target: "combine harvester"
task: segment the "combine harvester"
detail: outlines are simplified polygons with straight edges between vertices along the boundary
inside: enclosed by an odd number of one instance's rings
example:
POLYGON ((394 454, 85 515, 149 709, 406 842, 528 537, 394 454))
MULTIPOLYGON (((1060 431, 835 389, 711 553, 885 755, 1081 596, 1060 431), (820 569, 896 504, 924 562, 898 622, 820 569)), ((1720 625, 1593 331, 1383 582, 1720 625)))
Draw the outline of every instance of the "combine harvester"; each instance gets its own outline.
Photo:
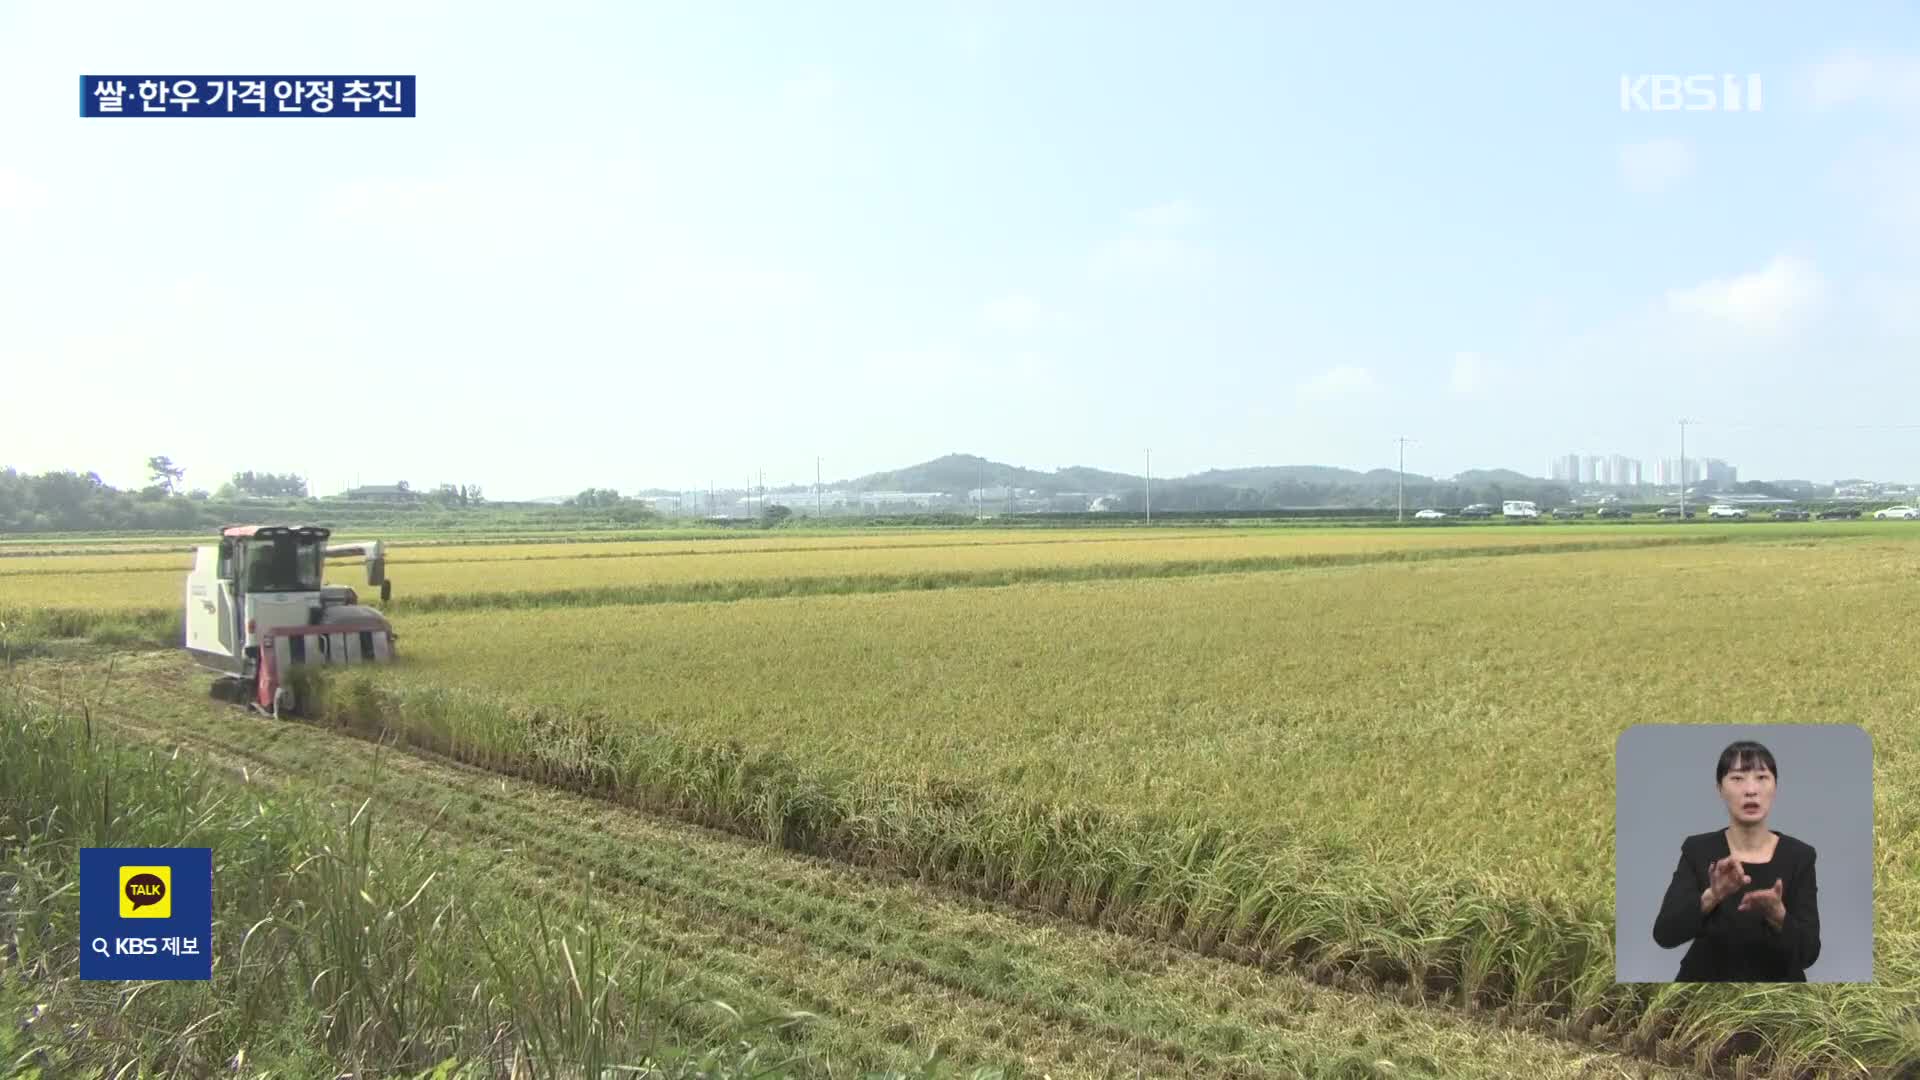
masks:
POLYGON ((329 546, 330 530, 321 526, 252 526, 225 527, 217 545, 197 546, 185 593, 185 647, 199 665, 221 673, 212 688, 212 696, 274 715, 299 709, 287 677, 298 667, 392 661, 396 637, 388 620, 375 608, 360 605, 352 588, 323 584, 326 558, 361 554, 366 560, 368 587, 379 587, 382 604, 391 598, 391 586, 385 575, 383 547, 379 541, 329 546))

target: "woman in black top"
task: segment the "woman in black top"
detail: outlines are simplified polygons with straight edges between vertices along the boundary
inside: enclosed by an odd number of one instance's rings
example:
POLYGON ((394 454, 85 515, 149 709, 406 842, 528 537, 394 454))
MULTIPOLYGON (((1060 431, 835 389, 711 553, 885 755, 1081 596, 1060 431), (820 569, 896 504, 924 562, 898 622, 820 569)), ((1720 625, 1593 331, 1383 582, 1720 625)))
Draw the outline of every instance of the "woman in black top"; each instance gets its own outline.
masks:
POLYGON ((1682 960, 1676 981, 1803 982, 1820 952, 1814 849, 1806 843, 1766 827, 1779 774, 1773 755, 1758 742, 1737 741, 1721 752, 1715 781, 1729 812, 1729 827, 1687 837, 1653 929, 1654 940, 1665 949, 1693 942, 1682 960))

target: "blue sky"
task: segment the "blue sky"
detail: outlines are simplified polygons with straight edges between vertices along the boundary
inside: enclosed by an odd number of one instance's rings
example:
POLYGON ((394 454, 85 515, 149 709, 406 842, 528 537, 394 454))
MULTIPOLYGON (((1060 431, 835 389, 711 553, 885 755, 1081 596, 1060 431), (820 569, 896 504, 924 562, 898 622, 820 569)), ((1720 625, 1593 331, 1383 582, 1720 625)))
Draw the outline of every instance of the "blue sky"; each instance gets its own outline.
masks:
POLYGON ((1732 459, 1747 477, 1920 476, 1920 16, 1905 5, 1485 5, 1468 14, 1415 5, 925 3, 752 4, 342 4, 325 7, 14 4, 0 6, 0 465, 95 469, 113 483, 141 483, 147 455, 168 453, 205 487, 242 468, 301 471, 323 492, 359 481, 478 482, 499 497, 668 486, 811 480, 816 454, 830 479, 966 451, 1041 469, 1079 464, 1168 475, 1251 464, 1390 466, 1401 434, 1420 473, 1506 466, 1541 475, 1558 453, 1677 454, 1677 417, 1695 418, 1688 450, 1732 459), (417 74, 420 116, 403 121, 80 120, 74 91, 79 74, 417 74), (1625 74, 1760 74, 1761 112, 1623 112, 1618 81, 1625 74))

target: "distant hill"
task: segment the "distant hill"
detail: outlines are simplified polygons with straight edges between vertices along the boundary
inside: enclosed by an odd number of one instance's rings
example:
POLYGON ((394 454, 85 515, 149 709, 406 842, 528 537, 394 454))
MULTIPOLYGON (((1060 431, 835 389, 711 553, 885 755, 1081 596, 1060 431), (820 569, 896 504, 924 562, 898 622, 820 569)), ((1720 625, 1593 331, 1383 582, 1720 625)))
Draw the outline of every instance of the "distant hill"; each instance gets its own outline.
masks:
MULTIPOLYGON (((1152 477, 1153 506, 1187 510, 1346 506, 1393 506, 1402 498, 1401 475, 1388 467, 1363 471, 1322 465, 1280 465, 1208 470, 1185 476, 1152 477)), ((1060 500, 1107 498, 1110 508, 1138 511, 1145 503, 1145 476, 1080 466, 1042 471, 957 453, 907 467, 869 474, 834 486, 865 492, 888 491, 942 493, 959 499, 980 486, 995 490, 1010 485, 1060 509, 1060 500)), ((1409 472, 1404 478, 1404 497, 1408 506, 1455 506, 1505 498, 1533 498, 1556 506, 1571 497, 1567 487, 1507 469, 1484 469, 1445 480, 1409 472)))
POLYGON ((1311 465, 1263 466, 1232 469, 1215 469, 1170 481, 1229 487, 1263 488, 1284 484, 1306 484, 1310 485, 1353 484, 1365 482, 1369 474, 1343 468, 1311 465))
MULTIPOLYGON (((1007 484, 1049 495, 1078 492, 1107 493, 1139 490, 1145 487, 1145 475, 1074 466, 1046 472, 958 453, 903 468, 869 474, 849 481, 844 485, 858 491, 904 491, 961 494, 982 486, 996 488, 1007 484)), ((1355 470, 1321 465, 1280 465, 1208 470, 1181 477, 1153 477, 1154 490, 1172 493, 1185 488, 1233 489, 1263 492, 1274 489, 1369 489, 1398 485, 1401 476, 1393 469, 1355 470)), ((1525 486, 1544 482, 1508 469, 1469 471, 1454 482, 1461 486, 1525 486)), ((1408 487, 1440 484, 1435 478, 1411 472, 1404 477, 1408 487)))
POLYGON ((891 491, 964 493, 983 486, 991 488, 1006 485, 1053 494, 1065 492, 1124 490, 1143 486, 1141 477, 1082 467, 1071 467, 1052 472, 1045 472, 988 460, 976 455, 950 454, 937 459, 900 469, 870 474, 849 481, 846 486, 859 491, 891 491))
POLYGON ((1542 483, 1541 479, 1506 469, 1492 469, 1490 470, 1470 470, 1462 473, 1455 479, 1456 483, 1465 486, 1481 486, 1494 484, 1505 485, 1525 485, 1542 483))
POLYGON ((1131 474, 1120 473, 1081 466, 1071 466, 1060 469, 1057 473, 1043 475, 1050 476, 1058 482, 1060 491, 1107 491, 1144 485, 1144 477, 1131 474))

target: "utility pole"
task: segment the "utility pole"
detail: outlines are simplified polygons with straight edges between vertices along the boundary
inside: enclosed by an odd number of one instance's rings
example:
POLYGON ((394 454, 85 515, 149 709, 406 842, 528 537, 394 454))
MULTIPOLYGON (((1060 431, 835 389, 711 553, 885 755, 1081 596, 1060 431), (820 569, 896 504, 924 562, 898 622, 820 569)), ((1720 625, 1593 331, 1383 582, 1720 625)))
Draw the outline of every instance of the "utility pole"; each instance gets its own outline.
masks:
POLYGON ((1403 436, 1396 440, 1399 445, 1399 468, 1397 506, 1397 523, 1404 524, 1404 455, 1405 447, 1409 440, 1403 436))
POLYGON ((1151 521, 1151 452, 1149 447, 1145 452, 1145 522, 1150 525, 1151 521))
POLYGON ((1678 421, 1680 430, 1679 495, 1679 503, 1680 521, 1684 522, 1686 518, 1686 492, 1688 480, 1688 474, 1685 443, 1685 435, 1686 427, 1694 421, 1683 418, 1678 421))

